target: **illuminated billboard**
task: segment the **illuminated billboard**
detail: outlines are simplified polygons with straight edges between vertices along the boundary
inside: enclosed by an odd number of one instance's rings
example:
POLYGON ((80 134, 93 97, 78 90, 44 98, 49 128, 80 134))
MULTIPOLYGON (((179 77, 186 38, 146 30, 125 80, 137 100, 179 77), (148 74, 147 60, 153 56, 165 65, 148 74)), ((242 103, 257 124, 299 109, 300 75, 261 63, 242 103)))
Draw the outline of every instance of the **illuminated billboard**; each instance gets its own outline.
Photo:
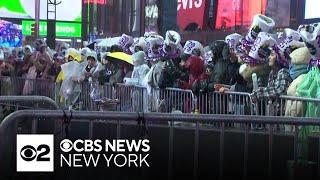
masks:
POLYGON ((318 0, 305 0, 305 11, 304 18, 307 19, 311 19, 320 18, 320 13, 319 9, 320 5, 320 1, 318 0))
MULTIPOLYGON (((56 36, 59 37, 81 37, 81 23, 77 23, 61 22, 56 22, 56 36)), ((22 23, 22 34, 27 36, 31 35, 31 25, 35 22, 33 21, 27 20, 23 20, 22 23)), ((47 36, 47 22, 45 21, 40 21, 39 28, 39 32, 40 36, 47 36)))
POLYGON ((21 25, 18 25, 11 22, 7 21, 0 20, 0 47, 18 47, 22 45, 22 29, 21 25))
MULTIPOLYGON (((0 17, 10 18, 29 19, 34 19, 35 17, 35 0, 0 0, 0 17)), ((72 21, 81 22, 81 20, 82 0, 56 0, 57 4, 58 3, 56 11, 56 20, 61 21, 72 21)), ((44 19, 43 20, 47 19, 47 0, 41 0, 40 3, 40 19, 44 19)), ((52 9, 51 7, 50 10, 52 9)))

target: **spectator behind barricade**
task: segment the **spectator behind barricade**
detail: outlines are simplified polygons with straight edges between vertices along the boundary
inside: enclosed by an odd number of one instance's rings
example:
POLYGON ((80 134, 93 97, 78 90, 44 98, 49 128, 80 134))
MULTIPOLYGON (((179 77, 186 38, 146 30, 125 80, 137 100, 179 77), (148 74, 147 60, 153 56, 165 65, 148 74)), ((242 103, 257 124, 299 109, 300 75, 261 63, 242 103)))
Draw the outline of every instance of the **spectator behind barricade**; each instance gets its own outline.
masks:
POLYGON ((230 91, 241 92, 252 92, 252 88, 249 86, 248 82, 244 80, 244 79, 239 73, 240 63, 238 62, 238 58, 239 52, 237 48, 241 45, 241 39, 244 38, 240 35, 236 33, 228 35, 225 39, 225 42, 228 44, 229 48, 229 62, 227 66, 226 79, 226 84, 231 86, 229 87, 231 88, 218 84, 215 85, 214 89, 220 92, 230 91))
POLYGON ((151 66, 150 70, 146 76, 143 83, 146 88, 147 86, 148 92, 151 92, 151 88, 155 88, 159 87, 159 80, 165 63, 161 59, 163 55, 163 50, 164 38, 160 36, 158 35, 153 37, 149 37, 146 39, 147 43, 147 52, 148 50, 147 59, 151 66))
POLYGON ((124 74, 123 69, 121 69, 120 65, 110 60, 111 57, 108 57, 106 54, 102 60, 102 64, 103 68, 100 72, 99 75, 99 82, 102 86, 103 85, 106 83, 116 84, 117 83, 121 83, 123 82, 124 74))
POLYGON ((189 71, 189 80, 187 84, 183 86, 187 89, 191 89, 195 94, 197 94, 203 90, 201 85, 206 81, 208 80, 208 74, 206 74, 205 69, 204 62, 200 57, 196 56, 193 56, 189 57, 186 64, 185 65, 186 69, 190 70, 189 71))
MULTIPOLYGON (((80 63, 81 61, 81 56, 77 50, 73 48, 69 48, 67 49, 63 52, 60 54, 63 55, 63 54, 65 55, 61 57, 65 58, 61 61, 63 62, 61 65, 65 63, 66 63, 70 62, 75 61, 80 63)), ((62 83, 65 78, 65 76, 64 71, 60 71, 56 79, 56 83, 62 83)), ((60 57, 60 55, 57 56, 60 57)))
POLYGON ((214 84, 229 84, 228 80, 227 79, 227 68, 229 61, 229 49, 227 43, 226 43, 222 40, 217 40, 211 45, 211 49, 213 53, 213 63, 215 64, 213 74, 214 75, 210 78, 214 81, 211 82, 214 84))
POLYGON ((61 57, 59 53, 55 53, 53 56, 53 64, 49 72, 49 75, 54 79, 52 80, 56 80, 61 71, 61 65, 64 64, 65 60, 64 62, 64 58, 62 55, 61 57))
POLYGON ((47 46, 45 42, 41 39, 37 39, 34 44, 35 48, 35 50, 32 54, 29 61, 24 65, 23 69, 24 69, 28 68, 28 72, 26 76, 27 81, 26 79, 23 89, 23 95, 30 95, 35 93, 35 87, 36 89, 35 82, 36 84, 35 79, 37 78, 41 78, 45 79, 48 77, 48 73, 52 65, 51 59, 46 51, 47 50, 47 46))
POLYGON ((9 62, 9 57, 6 57, 4 51, 2 50, 0 50, 0 72, 1 76, 13 76, 14 74, 14 66, 10 63, 9 62))
POLYGON ((208 64, 207 65, 207 71, 211 73, 207 80, 202 83, 201 86, 201 90, 205 92, 209 92, 214 91, 214 85, 217 84, 227 84, 226 81, 227 68, 229 59, 229 50, 228 46, 225 42, 221 40, 217 40, 212 44, 210 46, 210 50, 208 50, 205 54, 205 60, 208 64))
POLYGON ((129 85, 133 85, 142 86, 142 82, 145 77, 149 71, 150 69, 146 63, 145 57, 146 57, 145 53, 142 51, 138 51, 140 52, 137 52, 132 55, 133 61, 134 66, 131 78, 125 78, 124 80, 125 84, 129 85))
POLYGON ((79 98, 81 92, 81 88, 79 83, 83 81, 84 77, 84 75, 82 78, 82 69, 83 69, 80 63, 81 59, 81 55, 80 54, 77 50, 73 48, 69 48, 66 52, 65 58, 68 62, 65 63, 61 65, 61 71, 58 76, 56 81, 62 81, 62 83, 60 89, 60 94, 63 99, 60 99, 60 101, 66 100, 66 104, 68 105, 69 109, 71 109, 75 108, 79 98))
POLYGON ((33 52, 33 50, 31 46, 29 45, 27 45, 23 47, 24 58, 23 59, 23 65, 21 71, 21 73, 22 77, 26 77, 27 74, 29 69, 30 68, 32 64, 30 63, 33 52))
POLYGON ((80 52, 81 52, 81 62, 83 62, 87 60, 87 56, 92 52, 90 49, 86 47, 87 48, 82 48, 80 52))
POLYGON ((133 37, 130 36, 125 34, 122 34, 122 35, 119 40, 117 44, 121 49, 121 50, 127 54, 130 54, 131 55, 130 47, 134 42, 133 37))
POLYGON ((14 62, 15 66, 14 65, 15 70, 14 74, 16 75, 14 76, 21 77, 23 73, 22 69, 24 65, 23 59, 24 61, 24 56, 23 49, 21 48, 15 48, 15 53, 12 54, 12 58, 14 62))
POLYGON ((97 55, 95 52, 90 52, 92 53, 88 53, 87 58, 87 64, 82 71, 82 73, 83 79, 81 80, 88 81, 97 81, 99 76, 100 71, 102 70, 102 66, 101 63, 98 62, 97 55))
POLYGON ((48 77, 48 73, 52 65, 52 60, 51 60, 47 51, 47 46, 43 39, 39 39, 35 41, 35 47, 36 51, 33 54, 31 58, 32 59, 32 63, 35 67, 36 68, 37 78, 47 79, 48 77))
MULTIPOLYGON (((183 89, 191 89, 191 86, 189 86, 189 77, 190 77, 189 73, 190 57, 198 57, 201 59, 204 54, 204 50, 202 45, 200 42, 192 40, 188 40, 185 44, 183 50, 182 54, 181 54, 180 58, 176 58, 174 63, 176 68, 175 70, 177 71, 178 75, 176 75, 176 80, 173 84, 173 87, 177 87, 183 89)), ((177 47, 178 49, 180 48, 178 47, 177 47)))
POLYGON ((181 56, 183 53, 183 49, 180 43, 181 39, 180 35, 177 32, 173 31, 167 31, 165 40, 163 48, 164 53, 164 57, 163 58, 165 62, 165 64, 159 80, 159 87, 162 88, 172 87, 175 88, 180 88, 181 81, 186 82, 188 81, 188 76, 184 67, 184 65, 182 66, 179 65, 182 64, 187 60, 181 60, 181 56))
POLYGON ((287 89, 292 81, 289 72, 288 68, 289 64, 289 59, 282 56, 284 52, 280 50, 278 46, 276 46, 276 42, 269 34, 265 33, 260 33, 258 37, 260 37, 261 41, 255 43, 255 49, 250 52, 251 56, 246 57, 254 61, 259 61, 264 62, 266 57, 268 58, 268 63, 271 68, 271 71, 269 75, 268 83, 267 87, 259 87, 253 90, 252 94, 249 94, 254 102, 264 97, 275 98, 281 95, 286 94, 287 89), (273 47, 272 51, 269 47, 273 47))
POLYGON ((129 49, 130 49, 130 51, 132 54, 140 51, 145 51, 143 52, 147 53, 147 44, 144 37, 139 37, 141 38, 137 38, 133 44, 131 45, 129 49))
POLYGON ((8 61, 8 56, 1 48, 0 51, 0 75, 3 76, 8 76, 6 77, 2 77, 0 80, 1 85, 0 86, 0 94, 3 95, 12 95, 12 82, 10 77, 14 76, 14 68, 8 61))

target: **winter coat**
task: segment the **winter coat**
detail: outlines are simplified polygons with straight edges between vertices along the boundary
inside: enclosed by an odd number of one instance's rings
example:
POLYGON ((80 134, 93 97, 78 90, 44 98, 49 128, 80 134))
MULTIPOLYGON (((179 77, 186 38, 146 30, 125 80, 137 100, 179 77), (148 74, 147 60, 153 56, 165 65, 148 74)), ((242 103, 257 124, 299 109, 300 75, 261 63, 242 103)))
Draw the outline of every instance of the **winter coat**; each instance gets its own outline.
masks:
POLYGON ((134 67, 131 78, 132 81, 136 83, 132 84, 135 85, 142 86, 142 82, 145 77, 149 71, 150 69, 147 64, 141 64, 143 65, 136 66, 134 67))
POLYGON ((181 88, 181 85, 188 82, 188 73, 186 69, 179 66, 180 65, 176 62, 179 60, 175 59, 170 59, 165 62, 165 66, 162 72, 159 80, 159 84, 158 84, 160 88, 165 88, 169 87, 176 88, 181 88))
MULTIPOLYGON (((302 117, 304 117, 305 111, 305 106, 304 106, 302 101, 297 101, 287 100, 286 103, 285 116, 302 117)), ((287 91, 287 95, 295 97, 297 96, 296 93, 296 91, 299 85, 300 85, 306 74, 302 74, 291 83, 287 91)))
POLYGON ((201 84, 202 84, 208 80, 208 76, 204 71, 204 62, 201 58, 194 56, 192 56, 187 60, 186 67, 189 71, 189 79, 188 83, 183 85, 183 88, 186 89, 190 89, 195 93, 199 93, 201 90, 201 84))
POLYGON ((105 65, 103 69, 103 70, 100 71, 98 79, 100 84, 103 85, 106 83, 122 83, 123 81, 124 73, 122 69, 120 69, 120 67, 116 65, 110 65, 112 66, 105 65))

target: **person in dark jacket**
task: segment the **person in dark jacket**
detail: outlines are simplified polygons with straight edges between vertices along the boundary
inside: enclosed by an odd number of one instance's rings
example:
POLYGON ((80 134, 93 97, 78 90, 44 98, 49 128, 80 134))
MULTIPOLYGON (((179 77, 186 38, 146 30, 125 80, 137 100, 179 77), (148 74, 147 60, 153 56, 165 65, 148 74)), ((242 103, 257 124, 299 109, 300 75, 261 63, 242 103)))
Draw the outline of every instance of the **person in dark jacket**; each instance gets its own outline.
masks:
POLYGON ((212 57, 212 61, 206 66, 211 67, 210 72, 209 78, 204 82, 202 83, 201 87, 201 91, 204 92, 209 92, 214 91, 214 85, 217 84, 227 84, 226 81, 227 75, 228 59, 229 57, 228 52, 229 50, 226 43, 225 42, 221 40, 217 40, 212 44, 210 46, 212 57))

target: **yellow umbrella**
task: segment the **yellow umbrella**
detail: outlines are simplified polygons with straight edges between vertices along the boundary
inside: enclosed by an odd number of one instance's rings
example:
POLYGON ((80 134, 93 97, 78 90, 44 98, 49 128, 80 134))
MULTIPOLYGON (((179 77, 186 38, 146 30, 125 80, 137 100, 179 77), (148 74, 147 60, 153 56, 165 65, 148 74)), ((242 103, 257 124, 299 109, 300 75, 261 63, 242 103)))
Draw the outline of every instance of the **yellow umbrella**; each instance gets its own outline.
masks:
POLYGON ((110 57, 117 60, 123 61, 132 65, 133 65, 133 63, 132 56, 122 52, 115 52, 107 54, 107 57, 110 57))

